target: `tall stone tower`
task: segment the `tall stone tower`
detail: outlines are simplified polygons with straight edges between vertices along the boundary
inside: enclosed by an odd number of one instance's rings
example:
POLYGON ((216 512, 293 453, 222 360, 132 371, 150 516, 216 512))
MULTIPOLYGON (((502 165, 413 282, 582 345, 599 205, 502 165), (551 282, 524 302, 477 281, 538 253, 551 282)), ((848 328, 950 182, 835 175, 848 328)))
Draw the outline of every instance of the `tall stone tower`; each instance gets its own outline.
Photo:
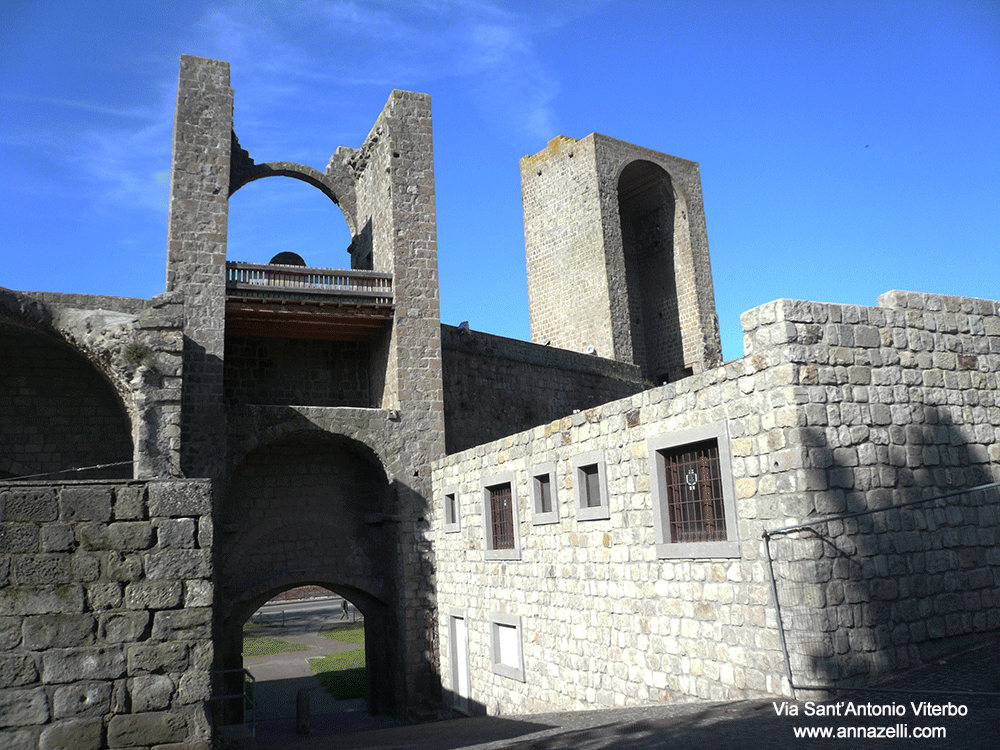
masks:
MULTIPOLYGON (((445 453, 431 108, 428 95, 395 90, 360 148, 339 147, 324 170, 289 162, 255 163, 233 129, 233 95, 228 63, 183 55, 180 69, 172 160, 167 289, 183 295, 184 379, 180 433, 182 474, 212 479, 214 502, 214 634, 216 667, 234 671, 236 685, 215 687, 227 695, 240 690, 242 624, 263 603, 288 588, 317 583, 349 599, 365 615, 369 710, 403 716, 410 706, 437 697, 433 562, 426 533, 431 494, 430 462, 445 453), (249 183, 271 176, 298 179, 317 189, 338 206, 352 234, 350 268, 313 267, 278 256, 265 265, 226 257, 229 198, 249 183)), ((223 720, 239 720, 238 707, 223 720)))
POLYGON ((698 164, 597 134, 578 140, 559 135, 540 153, 521 159, 521 169, 532 341, 636 364, 654 382, 669 382, 720 363, 721 349, 714 297, 698 164))

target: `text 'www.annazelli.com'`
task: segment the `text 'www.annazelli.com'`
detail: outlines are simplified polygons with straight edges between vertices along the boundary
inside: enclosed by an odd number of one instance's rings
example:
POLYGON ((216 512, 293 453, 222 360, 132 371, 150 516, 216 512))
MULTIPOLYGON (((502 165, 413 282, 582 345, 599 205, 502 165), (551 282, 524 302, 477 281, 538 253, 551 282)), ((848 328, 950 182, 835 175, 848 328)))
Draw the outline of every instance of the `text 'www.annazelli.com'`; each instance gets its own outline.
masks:
POLYGON ((947 736, 945 727, 911 727, 906 724, 898 724, 890 726, 855 726, 833 727, 793 727, 794 738, 850 739, 873 738, 906 739, 939 739, 947 736))

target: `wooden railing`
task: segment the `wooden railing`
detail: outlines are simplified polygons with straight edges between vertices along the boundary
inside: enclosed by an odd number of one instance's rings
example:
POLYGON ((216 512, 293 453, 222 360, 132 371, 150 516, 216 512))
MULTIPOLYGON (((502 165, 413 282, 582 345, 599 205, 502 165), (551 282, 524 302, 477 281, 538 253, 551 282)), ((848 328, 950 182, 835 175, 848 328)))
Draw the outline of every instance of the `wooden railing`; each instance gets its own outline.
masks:
POLYGON ((360 270, 319 268, 272 264, 259 264, 236 262, 227 262, 227 295, 244 293, 249 296, 275 298, 288 296, 297 298, 331 296, 356 297, 373 304, 393 304, 392 274, 360 270))

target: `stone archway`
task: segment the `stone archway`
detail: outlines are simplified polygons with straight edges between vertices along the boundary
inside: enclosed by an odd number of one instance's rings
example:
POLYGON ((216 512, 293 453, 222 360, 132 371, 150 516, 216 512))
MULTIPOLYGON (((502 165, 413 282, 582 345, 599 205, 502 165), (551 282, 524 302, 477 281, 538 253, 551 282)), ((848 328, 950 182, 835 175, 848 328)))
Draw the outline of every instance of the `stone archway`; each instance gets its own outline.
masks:
POLYGON ((373 521, 392 505, 392 489, 373 450, 355 441, 320 431, 295 432, 251 450, 233 470, 219 516, 216 551, 218 585, 216 635, 216 668, 242 669, 241 634, 244 622, 259 606, 281 591, 300 585, 319 584, 351 601, 365 615, 368 670, 368 706, 370 713, 400 714, 404 702, 401 670, 396 669, 399 626, 392 603, 396 597, 394 578, 396 544, 392 529, 373 521))
POLYGON ((41 474, 57 479, 95 479, 132 478, 133 449, 132 424, 119 394, 85 356, 53 335, 8 321, 0 321, 0 441, 0 470, 12 477, 41 474), (77 472, 83 467, 104 467, 77 472))

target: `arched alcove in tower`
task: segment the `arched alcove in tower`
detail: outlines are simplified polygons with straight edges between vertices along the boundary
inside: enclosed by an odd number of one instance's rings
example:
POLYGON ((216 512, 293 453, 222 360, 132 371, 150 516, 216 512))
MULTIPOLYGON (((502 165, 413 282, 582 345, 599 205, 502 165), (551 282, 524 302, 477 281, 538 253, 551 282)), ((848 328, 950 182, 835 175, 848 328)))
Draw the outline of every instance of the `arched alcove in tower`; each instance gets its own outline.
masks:
POLYGON ((617 191, 634 362, 642 367, 647 376, 657 382, 667 382, 685 374, 677 278, 678 250, 676 239, 686 237, 686 226, 676 226, 686 222, 685 211, 679 210, 677 196, 670 175, 660 166, 650 161, 639 160, 628 163, 619 176, 617 191))

